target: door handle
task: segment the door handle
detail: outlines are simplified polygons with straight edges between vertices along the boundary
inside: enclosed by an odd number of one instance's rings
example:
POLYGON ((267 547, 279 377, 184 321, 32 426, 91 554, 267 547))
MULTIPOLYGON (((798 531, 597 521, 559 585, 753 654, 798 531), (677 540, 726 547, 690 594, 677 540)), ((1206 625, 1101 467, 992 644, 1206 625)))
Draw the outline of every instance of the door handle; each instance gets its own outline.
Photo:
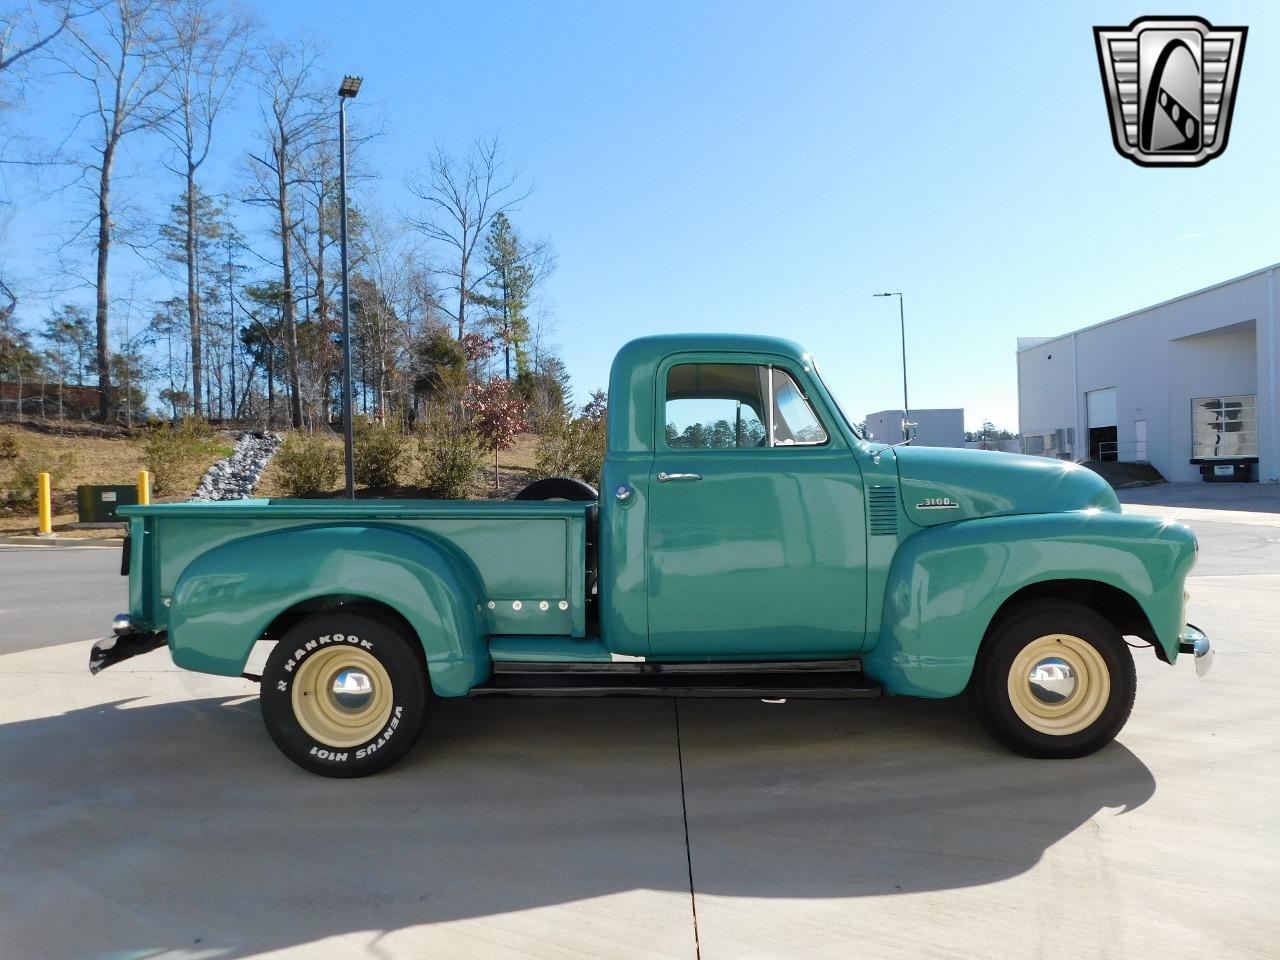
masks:
POLYGON ((658 473, 657 478, 659 482, 680 481, 694 481, 702 479, 701 475, 697 473, 669 473, 664 471, 658 473))

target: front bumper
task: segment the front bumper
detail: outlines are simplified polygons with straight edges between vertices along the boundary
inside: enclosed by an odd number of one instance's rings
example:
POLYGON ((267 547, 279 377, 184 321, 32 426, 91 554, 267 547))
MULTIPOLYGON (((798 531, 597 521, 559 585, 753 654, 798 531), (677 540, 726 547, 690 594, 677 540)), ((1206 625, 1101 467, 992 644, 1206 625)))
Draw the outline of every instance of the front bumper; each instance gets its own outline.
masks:
POLYGON ((117 635, 95 641, 91 649, 89 667, 91 673, 95 674, 106 668, 133 657, 150 652, 167 644, 167 634, 163 631, 140 631, 138 632, 122 632, 117 635))
POLYGON ((1186 624, 1179 638, 1179 653, 1188 654, 1193 654, 1197 676, 1204 677, 1212 667, 1214 653, 1210 639, 1203 630, 1191 624, 1186 624))

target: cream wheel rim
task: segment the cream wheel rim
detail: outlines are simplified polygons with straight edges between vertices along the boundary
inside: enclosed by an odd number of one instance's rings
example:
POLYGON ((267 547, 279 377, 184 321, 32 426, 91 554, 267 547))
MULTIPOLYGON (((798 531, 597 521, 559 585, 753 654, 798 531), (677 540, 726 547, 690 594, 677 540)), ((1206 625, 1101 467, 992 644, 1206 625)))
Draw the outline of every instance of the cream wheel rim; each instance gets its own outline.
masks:
POLYGON ((1029 642, 1014 659, 1008 675, 1008 693, 1011 704, 1018 717, 1031 728, 1042 733, 1058 736, 1074 734, 1086 729, 1097 720, 1105 708, 1110 695, 1110 675, 1106 662, 1095 647, 1078 637, 1064 634, 1050 634, 1029 642))
POLYGON ((373 739, 389 721, 392 710, 392 685, 387 671, 377 659, 363 649, 331 648, 319 652, 301 664, 292 691, 292 709, 298 722, 310 737, 330 747, 343 748, 353 747, 373 739))

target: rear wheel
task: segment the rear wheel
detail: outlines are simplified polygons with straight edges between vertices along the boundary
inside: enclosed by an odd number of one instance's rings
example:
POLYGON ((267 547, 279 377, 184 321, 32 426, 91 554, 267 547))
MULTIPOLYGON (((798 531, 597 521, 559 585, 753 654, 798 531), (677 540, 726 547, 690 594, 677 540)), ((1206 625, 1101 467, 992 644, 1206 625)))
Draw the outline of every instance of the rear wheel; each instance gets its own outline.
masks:
POLYGON ((1055 758, 1078 757, 1092 753, 1114 739, 1129 717, 1136 693, 1136 674, 1131 654, 1120 633, 1096 612, 1075 603, 1043 600, 1020 608, 1001 620, 985 640, 975 668, 972 690, 983 723, 997 739, 1025 756, 1055 758))
POLYGON ((425 721, 430 694, 425 665, 411 644, 416 642, 384 622, 361 614, 337 611, 316 614, 300 622, 284 634, 269 657, 262 676, 261 703, 265 725, 274 742, 290 759, 308 771, 335 777, 360 777, 386 768, 406 754, 420 734, 425 721))

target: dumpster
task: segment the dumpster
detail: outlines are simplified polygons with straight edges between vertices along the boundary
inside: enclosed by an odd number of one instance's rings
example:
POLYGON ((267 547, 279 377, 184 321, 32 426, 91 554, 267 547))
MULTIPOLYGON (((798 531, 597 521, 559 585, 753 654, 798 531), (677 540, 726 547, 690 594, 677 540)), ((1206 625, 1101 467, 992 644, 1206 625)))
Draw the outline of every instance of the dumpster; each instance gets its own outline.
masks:
POLYGON ((78 519, 81 524, 124 524, 124 518, 116 516, 117 507, 137 504, 138 500, 136 485, 124 485, 81 485, 77 487, 78 519))

